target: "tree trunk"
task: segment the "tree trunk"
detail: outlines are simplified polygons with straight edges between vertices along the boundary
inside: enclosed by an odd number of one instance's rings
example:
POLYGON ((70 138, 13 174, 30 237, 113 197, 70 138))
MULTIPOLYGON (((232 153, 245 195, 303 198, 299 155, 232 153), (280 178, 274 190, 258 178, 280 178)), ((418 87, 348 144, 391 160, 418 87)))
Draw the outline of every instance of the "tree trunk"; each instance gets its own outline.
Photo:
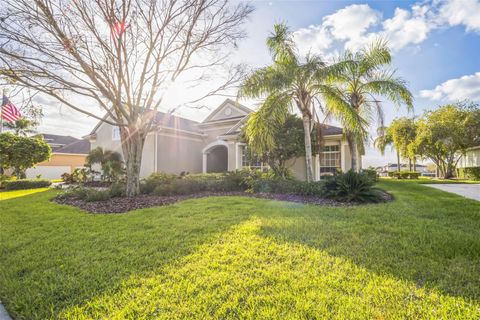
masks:
POLYGON ((416 172, 416 158, 414 155, 413 160, 413 171, 416 172))
POLYGON ((401 162, 400 155, 397 149, 397 171, 400 172, 401 170, 401 162))
POLYGON ((311 122, 308 116, 304 114, 303 119, 304 132, 305 142, 305 149, 306 171, 306 177, 308 182, 314 181, 313 177, 312 156, 311 135, 311 122))
POLYGON ((356 145, 355 139, 352 139, 350 150, 351 152, 351 170, 355 171, 353 172, 358 172, 358 150, 357 143, 356 145))
POLYGON ((412 170, 412 162, 411 158, 408 158, 409 164, 409 172, 413 171, 412 170))
POLYGON ((125 159, 126 167, 126 197, 132 197, 140 194, 140 176, 141 162, 144 143, 146 135, 139 130, 124 129, 126 134, 122 134, 122 147, 125 159))

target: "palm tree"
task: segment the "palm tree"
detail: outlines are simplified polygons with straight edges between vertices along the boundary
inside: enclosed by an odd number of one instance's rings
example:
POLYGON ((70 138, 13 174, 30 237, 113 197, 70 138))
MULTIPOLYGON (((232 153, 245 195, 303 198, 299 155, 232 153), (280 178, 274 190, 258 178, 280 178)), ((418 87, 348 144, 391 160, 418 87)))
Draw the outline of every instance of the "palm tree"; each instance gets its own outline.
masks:
MULTIPOLYGON (((323 110, 319 99, 323 92, 329 92, 334 98, 337 94, 327 85, 326 80, 339 72, 337 63, 328 67, 317 55, 308 55, 301 62, 296 53, 296 49, 291 33, 285 24, 275 24, 273 33, 267 40, 267 45, 272 55, 273 65, 258 69, 248 76, 242 84, 239 93, 239 97, 260 98, 265 98, 260 108, 249 117, 245 131, 249 146, 259 153, 264 151, 255 149, 267 146, 273 147, 275 143, 274 138, 275 129, 282 125, 286 118, 295 108, 300 112, 303 122, 305 146, 306 174, 307 181, 313 181, 311 133, 314 127, 314 122, 318 117, 317 109, 323 110)), ((350 123, 351 128, 355 128, 362 121, 350 105, 337 104, 335 110, 330 112, 350 123)))
POLYGON ((403 103, 407 105, 408 110, 412 109, 413 98, 411 92, 407 89, 405 81, 395 75, 395 71, 389 68, 392 61, 391 52, 384 41, 380 40, 356 52, 346 51, 340 62, 342 72, 330 74, 329 82, 335 87, 331 92, 324 94, 325 101, 330 109, 340 109, 336 107, 348 105, 363 119, 363 127, 359 130, 358 125, 352 128, 348 121, 343 123, 352 154, 352 169, 358 170, 358 155, 364 153, 364 143, 368 136, 368 127, 376 117, 379 124, 383 127, 383 109, 381 101, 376 98, 382 95, 398 107, 403 103))
POLYGON ((101 147, 97 147, 89 152, 86 161, 87 166, 91 169, 92 165, 97 164, 101 165, 102 173, 102 179, 110 182, 117 180, 118 176, 122 174, 123 170, 123 163, 121 154, 117 152, 109 150, 103 150, 101 147))
POLYGON ((4 127, 12 131, 15 135, 20 136, 27 136, 36 132, 35 128, 38 124, 38 122, 24 118, 23 117, 16 120, 16 121, 12 123, 8 122, 4 122, 4 127))

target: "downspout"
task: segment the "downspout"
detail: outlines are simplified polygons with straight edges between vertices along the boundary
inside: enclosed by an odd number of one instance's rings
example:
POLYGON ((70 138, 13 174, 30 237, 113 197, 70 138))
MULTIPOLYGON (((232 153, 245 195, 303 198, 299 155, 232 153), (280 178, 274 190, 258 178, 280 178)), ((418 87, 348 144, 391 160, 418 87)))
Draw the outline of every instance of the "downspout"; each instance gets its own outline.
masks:
POLYGON ((158 165, 158 153, 157 155, 158 150, 158 146, 157 137, 158 133, 159 132, 155 131, 154 136, 154 172, 157 173, 158 165))

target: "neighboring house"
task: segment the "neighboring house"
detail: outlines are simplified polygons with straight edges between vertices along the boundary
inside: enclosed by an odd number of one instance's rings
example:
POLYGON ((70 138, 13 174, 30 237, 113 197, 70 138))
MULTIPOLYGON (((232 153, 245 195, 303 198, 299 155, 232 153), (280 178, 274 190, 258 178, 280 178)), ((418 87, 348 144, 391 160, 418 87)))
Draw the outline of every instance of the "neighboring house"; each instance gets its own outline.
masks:
POLYGON ((480 167, 480 144, 479 146, 473 147, 468 149, 465 155, 461 157, 457 165, 457 168, 476 167, 480 167))
POLYGON ((49 160, 39 163, 33 168, 27 169, 26 174, 28 178, 34 178, 39 175, 43 178, 48 179, 59 179, 64 172, 70 173, 77 168, 83 167, 85 163, 86 157, 90 150, 90 141, 83 139, 78 139, 70 136, 66 136, 50 134, 42 134, 45 141, 49 144, 52 149, 52 154, 49 160))
MULTIPOLYGON (((230 171, 247 167, 262 167, 259 163, 254 164, 248 162, 245 156, 245 144, 239 141, 239 134, 241 129, 252 110, 228 98, 201 123, 161 112, 157 113, 156 121, 159 129, 148 134, 144 146, 140 176, 144 177, 154 172, 162 172, 178 174, 182 172, 196 173, 221 172, 230 171)), ((314 158, 314 177, 318 180, 321 175, 330 174, 338 169, 345 171, 349 170, 351 166, 351 158, 348 142, 343 137, 342 129, 337 127, 325 125, 322 131, 325 137, 324 150, 321 155, 314 158)), ((122 153, 119 128, 100 121, 88 136, 84 137, 90 140, 92 148, 100 147, 122 153)), ((294 175, 300 179, 305 179, 306 174, 304 157, 292 159, 288 164, 294 175)))
MULTIPOLYGON (((387 165, 378 167, 377 166, 376 170, 380 176, 388 176, 388 172, 391 172, 398 171, 398 164, 396 163, 388 163, 387 165)), ((418 164, 416 164, 416 169, 415 171, 420 173, 423 175, 428 173, 428 170, 426 165, 418 164)), ((400 171, 407 171, 410 169, 409 168, 408 164, 400 164, 400 171)), ((412 171, 413 169, 413 163, 412 165, 412 171)))

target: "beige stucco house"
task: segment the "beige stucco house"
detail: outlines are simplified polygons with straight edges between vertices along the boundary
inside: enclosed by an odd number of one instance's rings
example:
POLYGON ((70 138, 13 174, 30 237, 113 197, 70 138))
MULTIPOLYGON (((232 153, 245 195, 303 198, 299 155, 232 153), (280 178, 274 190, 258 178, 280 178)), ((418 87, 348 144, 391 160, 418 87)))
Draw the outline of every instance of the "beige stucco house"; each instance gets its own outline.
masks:
MULTIPOLYGON (((245 144, 239 141, 238 136, 247 117, 252 110, 228 98, 205 119, 201 123, 166 113, 158 112, 156 119, 159 129, 147 135, 143 152, 141 171, 140 175, 144 177, 154 172, 162 172, 178 174, 182 172, 196 173, 219 172, 241 169, 245 167, 259 167, 263 165, 249 163, 244 155, 245 144)), ((314 159, 314 174, 317 181, 323 175, 333 172, 338 168, 344 171, 349 170, 351 165, 350 151, 347 141, 343 138, 342 129, 334 126, 325 126, 323 130, 325 137, 324 151, 314 159)), ((119 129, 104 122, 100 122, 87 137, 90 141, 92 149, 97 147, 122 152, 119 129)), ((305 179, 305 162, 304 157, 290 160, 289 166, 295 176, 300 179, 305 179)))

